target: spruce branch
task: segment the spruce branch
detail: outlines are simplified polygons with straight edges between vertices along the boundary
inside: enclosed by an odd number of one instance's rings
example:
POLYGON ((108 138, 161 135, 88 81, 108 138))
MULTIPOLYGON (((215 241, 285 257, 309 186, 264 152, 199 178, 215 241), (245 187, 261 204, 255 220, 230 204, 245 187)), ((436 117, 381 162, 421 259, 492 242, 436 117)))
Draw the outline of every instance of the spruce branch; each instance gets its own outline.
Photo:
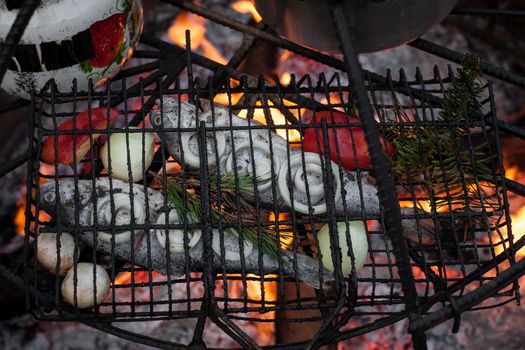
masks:
MULTIPOLYGON (((471 122, 482 120, 483 113, 480 101, 484 89, 480 81, 481 73, 479 56, 472 54, 467 54, 462 65, 457 71, 446 93, 440 114, 432 120, 422 117, 415 110, 410 117, 400 104, 395 93, 392 93, 392 105, 398 122, 396 126, 386 128, 386 136, 391 142, 395 150, 392 168, 396 176, 402 180, 410 180, 414 183, 420 184, 423 189, 425 198, 435 198, 435 210, 445 207, 449 210, 460 212, 472 211, 479 212, 484 209, 497 209, 499 205, 497 182, 492 165, 493 155, 488 154, 489 148, 486 142, 471 147, 465 145, 465 140, 471 132, 471 122)), ((485 227, 487 223, 477 222, 478 226, 485 227)), ((460 223, 466 227, 468 223, 460 223)), ((384 110, 382 115, 387 115, 384 110)))
MULTIPOLYGON (((229 172, 218 178, 211 174, 210 179, 211 216, 212 224, 226 223, 225 233, 238 237, 238 230, 235 226, 240 226, 241 236, 252 243, 257 247, 262 246, 262 253, 277 260, 279 246, 289 235, 281 233, 277 238, 275 226, 258 226, 253 219, 256 208, 237 194, 253 194, 254 177, 249 174, 239 175, 236 183, 234 174, 229 172), (240 213, 241 222, 239 224, 239 217, 236 213, 240 213), (216 184, 220 183, 220 191, 216 184)), ((184 178, 179 173, 164 179, 162 175, 151 173, 161 187, 164 187, 170 204, 177 212, 179 219, 183 222, 191 224, 202 223, 202 214, 201 201, 199 193, 200 187, 200 181, 197 175, 186 172, 184 178)))

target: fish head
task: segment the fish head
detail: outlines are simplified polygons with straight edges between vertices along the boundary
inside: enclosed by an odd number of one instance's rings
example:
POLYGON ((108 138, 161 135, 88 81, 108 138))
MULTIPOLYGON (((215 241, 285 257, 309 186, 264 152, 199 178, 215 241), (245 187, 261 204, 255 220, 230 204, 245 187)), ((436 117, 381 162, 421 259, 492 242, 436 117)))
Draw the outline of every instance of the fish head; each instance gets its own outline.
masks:
POLYGON ((62 220, 66 223, 70 223, 74 222, 75 215, 75 204, 80 212, 84 211, 89 202, 92 197, 92 187, 89 181, 78 181, 76 185, 74 179, 61 179, 57 181, 51 180, 41 185, 38 192, 38 197, 40 208, 52 217, 62 220))
POLYGON ((195 127, 197 117, 198 109, 195 105, 170 97, 164 97, 162 100, 157 102, 158 109, 152 110, 150 114, 151 125, 157 130, 161 130, 165 128, 184 128, 195 127))

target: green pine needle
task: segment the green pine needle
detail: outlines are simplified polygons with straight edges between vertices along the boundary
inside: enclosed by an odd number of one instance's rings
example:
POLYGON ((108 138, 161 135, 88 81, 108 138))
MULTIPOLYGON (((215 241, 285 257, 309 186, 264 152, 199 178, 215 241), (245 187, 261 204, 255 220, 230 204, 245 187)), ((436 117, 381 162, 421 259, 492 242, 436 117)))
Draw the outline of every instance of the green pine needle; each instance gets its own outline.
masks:
MULTIPOLYGON (((416 122, 415 125, 390 127, 385 131, 394 148, 393 171, 402 181, 410 180, 421 185, 427 198, 435 198, 435 209, 454 205, 454 211, 479 211, 483 209, 498 208, 499 202, 496 181, 491 163, 493 155, 487 156, 489 148, 486 142, 471 149, 461 146, 470 131, 468 121, 479 121, 483 115, 480 99, 482 98, 483 86, 479 80, 481 76, 480 60, 477 55, 467 54, 462 65, 458 70, 447 92, 445 100, 442 105, 442 111, 436 119, 436 125, 429 125, 430 120, 420 117, 415 111, 411 117, 401 108, 396 95, 392 94, 393 106, 398 122, 416 122), (426 125, 417 125, 417 122, 426 123, 426 125), (448 125, 437 125, 444 122, 448 125)), ((487 226, 482 221, 476 225, 487 226)), ((468 223, 461 223, 464 227, 468 227, 468 223)))
MULTIPOLYGON (((281 233, 277 238, 275 227, 253 226, 257 222, 253 220, 256 210, 252 205, 237 194, 253 195, 254 179, 250 174, 238 176, 237 184, 233 173, 229 172, 223 175, 219 179, 211 177, 210 182, 211 216, 212 224, 216 225, 222 223, 229 227, 225 228, 224 232, 233 236, 238 236, 238 229, 234 226, 239 225, 242 232, 242 237, 257 247, 261 246, 263 254, 277 260, 280 241, 289 236, 281 233), (250 226, 240 225, 238 213, 240 213, 241 222, 250 226)), ((165 188, 169 203, 175 208, 180 219, 184 223, 190 224, 203 223, 201 201, 198 192, 200 188, 200 182, 196 174, 186 174, 187 178, 179 175, 165 179, 165 188), (195 189, 195 192, 185 191, 183 187, 195 189)), ((163 177, 155 173, 151 173, 156 179, 160 186, 164 186, 163 177)))

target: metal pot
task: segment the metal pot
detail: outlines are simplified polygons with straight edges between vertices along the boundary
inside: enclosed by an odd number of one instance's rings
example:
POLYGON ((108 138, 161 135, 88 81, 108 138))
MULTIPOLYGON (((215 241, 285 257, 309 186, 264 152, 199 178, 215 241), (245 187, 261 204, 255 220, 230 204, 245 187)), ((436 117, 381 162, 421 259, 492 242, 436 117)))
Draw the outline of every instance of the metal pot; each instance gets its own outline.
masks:
MULTIPOLYGON (((444 19, 456 5, 457 0, 390 0, 374 1, 350 0, 350 11, 355 27, 355 43, 357 52, 371 52, 394 47, 412 40, 423 34, 430 28, 444 19)), ((338 52, 340 48, 330 12, 330 5, 323 1, 301 0, 255 0, 255 6, 265 22, 274 28, 282 35, 295 42, 324 51, 338 52)))

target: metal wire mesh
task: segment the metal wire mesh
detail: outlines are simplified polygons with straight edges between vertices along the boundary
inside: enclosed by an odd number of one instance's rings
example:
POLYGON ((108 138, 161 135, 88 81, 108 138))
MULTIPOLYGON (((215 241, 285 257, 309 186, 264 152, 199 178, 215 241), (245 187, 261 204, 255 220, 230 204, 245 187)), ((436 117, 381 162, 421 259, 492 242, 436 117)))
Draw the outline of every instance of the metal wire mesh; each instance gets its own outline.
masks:
MULTIPOLYGON (((231 79, 224 89, 195 81, 184 89, 178 80, 166 86, 157 81, 157 88, 126 89, 126 79, 106 92, 56 92, 52 85, 35 98, 32 124, 34 135, 28 181, 32 212, 27 224, 32 238, 26 249, 28 298, 39 319, 57 320, 133 320, 220 317, 230 320, 297 322, 327 320, 335 312, 339 326, 353 316, 365 326, 382 319, 403 317, 405 301, 391 243, 383 227, 383 212, 378 204, 373 179, 365 165, 349 171, 331 160, 328 151, 317 156, 314 164, 300 139, 310 127, 318 130, 316 142, 327 142, 329 132, 345 126, 355 135, 361 124, 357 118, 342 124, 327 120, 308 124, 303 116, 321 111, 353 113, 353 102, 339 76, 321 77, 315 83, 308 75, 287 85, 270 85, 261 80, 231 79), (71 233, 76 245, 75 261, 96 263, 107 269, 111 282, 110 291, 100 306, 81 310, 63 301, 61 290, 62 277, 45 271, 34 257, 43 232, 71 233), (156 153, 149 169, 144 168, 145 158, 139 161, 141 182, 116 180, 101 164, 101 144, 111 144, 110 135, 124 135, 127 145, 136 134, 144 148, 149 133, 155 134, 156 153), (363 271, 342 274, 337 234, 345 234, 348 245, 353 246, 353 228, 337 232, 336 222, 364 221, 368 246, 363 271), (72 149, 79 147, 74 140, 83 134, 89 135, 87 158, 69 167, 56 163, 50 166, 42 164, 42 144, 47 137, 72 136, 72 149), (194 221, 181 219, 174 223, 166 219, 172 205, 165 187, 169 179, 177 181, 184 190, 182 210, 199 203, 202 216, 194 221), (318 236, 321 226, 328 225, 331 239, 330 254, 337 273, 325 272, 319 258, 318 236), (93 128, 93 107, 115 105, 120 113, 112 127, 93 128), (82 111, 89 111, 91 124, 82 131, 77 129, 56 131, 61 122, 82 111), (260 239, 269 230, 286 242, 286 248, 276 249, 277 257, 269 258, 260 239), (173 230, 182 230, 179 250, 171 251, 168 238, 173 230), (122 206, 132 218, 127 223, 116 222, 122 206), (247 232, 255 232, 258 242, 248 249, 247 232), (315 297, 306 291, 303 281, 315 288, 315 297), (294 176, 308 180, 298 187, 294 176), (246 184, 244 174, 256 175, 246 184), (293 200, 283 200, 286 189, 293 200), (147 170, 161 175, 156 181, 147 170), (156 108, 146 103, 151 100, 157 101, 156 108), (229 191, 232 185, 230 197, 218 195, 229 191), (296 175, 295 168, 309 175, 296 175), (282 309, 296 313, 284 316, 282 309), (300 188, 305 196, 293 194, 300 188), (228 158, 234 165, 227 168, 228 158), (233 253, 238 260, 227 258, 233 253)), ((462 144, 453 145, 470 157, 478 157, 479 144, 490 161, 490 173, 482 176, 451 178, 444 171, 441 191, 429 195, 423 190, 426 178, 399 177, 393 170, 390 175, 396 183, 418 296, 425 313, 434 303, 464 294, 486 283, 514 262, 506 193, 501 174, 502 159, 490 85, 485 85, 481 105, 484 114, 464 122, 444 123, 437 118, 449 84, 453 79, 452 71, 443 76, 436 68, 434 77, 409 79, 402 73, 399 82, 388 78, 381 84, 368 79, 367 86, 379 128, 386 136, 391 129, 423 139, 422 127, 443 131, 459 127, 466 131, 462 144), (462 209, 450 201, 452 187, 459 181, 461 190, 479 201, 462 209)), ((515 288, 496 294, 490 306, 516 299, 515 288)), ((355 250, 343 250, 342 255, 355 262, 355 250)), ((458 173, 465 174, 464 164, 456 160, 458 173)), ((356 147, 348 151, 358 159, 356 147)), ((442 168, 450 159, 440 159, 442 168)), ((109 119, 109 106, 103 114, 109 119)))

